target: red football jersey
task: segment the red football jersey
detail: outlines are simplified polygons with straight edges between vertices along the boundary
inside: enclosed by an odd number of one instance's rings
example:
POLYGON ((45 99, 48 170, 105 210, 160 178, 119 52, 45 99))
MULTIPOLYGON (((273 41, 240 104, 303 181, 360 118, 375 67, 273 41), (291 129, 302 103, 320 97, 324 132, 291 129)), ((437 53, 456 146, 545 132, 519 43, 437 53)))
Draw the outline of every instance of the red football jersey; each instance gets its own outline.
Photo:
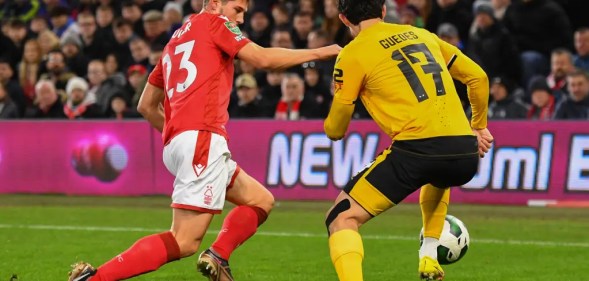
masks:
POLYGON ((175 136, 184 131, 191 130, 205 130, 219 134, 227 138, 225 126, 229 118, 227 111, 233 82, 234 68, 233 59, 240 49, 251 41, 244 37, 235 23, 231 22, 224 16, 204 13, 191 16, 187 22, 176 31, 162 53, 162 57, 148 78, 149 83, 157 87, 164 89, 166 98, 164 102, 165 122, 163 133, 163 140, 166 145, 175 136))

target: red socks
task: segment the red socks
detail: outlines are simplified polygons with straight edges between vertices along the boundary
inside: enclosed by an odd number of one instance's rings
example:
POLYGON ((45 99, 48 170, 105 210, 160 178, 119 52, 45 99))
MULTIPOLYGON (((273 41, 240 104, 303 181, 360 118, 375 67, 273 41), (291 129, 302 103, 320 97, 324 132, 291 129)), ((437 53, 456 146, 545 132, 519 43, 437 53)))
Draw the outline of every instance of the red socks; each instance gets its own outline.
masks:
MULTIPOLYGON (((109 261, 98 268, 97 274, 91 277, 91 281, 113 281, 126 279, 156 270, 163 265, 169 262, 180 259, 180 249, 172 233, 168 231, 163 233, 147 236, 140 239, 127 250, 109 261)), ((223 258, 228 260, 232 252, 240 245, 252 236, 256 231, 258 226, 262 224, 266 219, 268 215, 264 210, 258 207, 250 206, 238 206, 231 211, 227 216, 224 221, 222 229, 212 247, 213 250, 223 258)))
POLYGON ((216 240, 212 245, 212 250, 225 260, 229 260, 231 253, 240 245, 252 236, 257 231, 257 227, 265 221, 268 215, 266 211, 258 207, 252 206, 238 206, 229 213, 225 219, 221 230, 216 240))
POLYGON ((127 250, 109 261, 98 268, 97 274, 91 278, 91 281, 105 281, 122 280, 156 270, 161 266, 169 262, 180 259, 180 249, 172 233, 168 231, 163 233, 147 236, 140 239, 127 250))

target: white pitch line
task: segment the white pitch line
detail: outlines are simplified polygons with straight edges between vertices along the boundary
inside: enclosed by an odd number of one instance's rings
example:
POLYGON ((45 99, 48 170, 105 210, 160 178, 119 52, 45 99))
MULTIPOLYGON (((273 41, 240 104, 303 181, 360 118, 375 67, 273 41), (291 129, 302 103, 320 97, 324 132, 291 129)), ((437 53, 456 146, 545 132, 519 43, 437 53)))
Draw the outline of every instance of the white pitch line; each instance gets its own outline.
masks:
MULTIPOLYGON (((0 224, 0 229, 23 229, 46 230, 61 230, 84 231, 122 232, 146 232, 150 233, 166 231, 164 229, 133 227, 116 227, 94 226, 49 225, 34 225, 12 224, 0 224)), ((575 242, 540 241, 503 240, 497 239, 472 239, 471 241, 475 243, 488 244, 526 245, 545 247, 566 247, 589 248, 589 243, 575 242)), ((260 231, 255 234, 259 236, 288 237, 315 238, 327 238, 326 233, 322 234, 315 233, 293 232, 282 232, 260 231)), ((406 241, 418 241, 418 236, 413 237, 409 236, 381 235, 363 235, 362 238, 366 240, 383 240, 406 241)), ((219 230, 209 230, 206 234, 216 235, 219 230)))

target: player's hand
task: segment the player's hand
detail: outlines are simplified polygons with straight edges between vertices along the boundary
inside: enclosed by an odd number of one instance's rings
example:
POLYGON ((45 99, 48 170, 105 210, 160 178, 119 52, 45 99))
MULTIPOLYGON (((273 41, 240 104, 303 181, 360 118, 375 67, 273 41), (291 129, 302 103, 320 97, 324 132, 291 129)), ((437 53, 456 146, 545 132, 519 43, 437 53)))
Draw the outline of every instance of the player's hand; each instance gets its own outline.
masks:
POLYGON ((344 136, 342 135, 343 136, 339 136, 331 135, 327 134, 327 136, 330 140, 334 141, 338 141, 342 139, 343 139, 344 136))
POLYGON ((343 48, 336 44, 333 44, 328 46, 317 49, 319 53, 319 59, 328 59, 337 56, 342 49, 343 48))
POLYGON ((484 159, 484 156, 490 149, 494 140, 494 138, 491 134, 489 130, 486 128, 482 129, 473 129, 473 131, 477 138, 479 156, 484 159))

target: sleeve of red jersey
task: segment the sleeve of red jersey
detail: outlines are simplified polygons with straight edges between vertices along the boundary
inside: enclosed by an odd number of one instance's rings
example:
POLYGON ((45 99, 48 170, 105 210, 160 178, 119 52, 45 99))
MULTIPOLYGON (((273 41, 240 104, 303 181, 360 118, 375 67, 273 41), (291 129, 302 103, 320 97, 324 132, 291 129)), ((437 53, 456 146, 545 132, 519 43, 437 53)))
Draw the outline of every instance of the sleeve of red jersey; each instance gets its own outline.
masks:
POLYGON ((160 59, 155 67, 148 77, 148 82, 152 85, 159 88, 164 89, 164 81, 163 74, 162 70, 161 59, 160 59))
POLYGON ((251 42, 249 39, 244 36, 239 28, 236 23, 229 21, 222 16, 220 16, 215 18, 212 23, 210 29, 213 40, 216 45, 227 54, 232 58, 246 45, 251 42))

